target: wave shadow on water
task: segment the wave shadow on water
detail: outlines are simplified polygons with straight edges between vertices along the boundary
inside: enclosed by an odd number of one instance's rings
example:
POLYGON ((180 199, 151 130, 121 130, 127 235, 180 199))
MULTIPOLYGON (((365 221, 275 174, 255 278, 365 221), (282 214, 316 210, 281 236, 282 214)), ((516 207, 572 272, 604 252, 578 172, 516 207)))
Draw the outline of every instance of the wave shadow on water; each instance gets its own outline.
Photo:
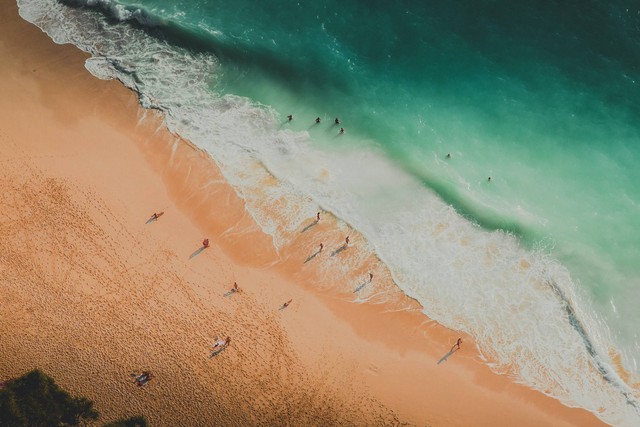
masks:
POLYGON ((581 338, 594 367, 600 374, 604 380, 618 389, 624 397, 627 404, 633 407, 640 415, 640 405, 636 399, 629 391, 624 389, 628 385, 602 361, 590 337, 582 323, 578 318, 577 314, 570 301, 560 287, 552 279, 548 279, 546 282, 558 298, 563 306, 571 325, 581 338))

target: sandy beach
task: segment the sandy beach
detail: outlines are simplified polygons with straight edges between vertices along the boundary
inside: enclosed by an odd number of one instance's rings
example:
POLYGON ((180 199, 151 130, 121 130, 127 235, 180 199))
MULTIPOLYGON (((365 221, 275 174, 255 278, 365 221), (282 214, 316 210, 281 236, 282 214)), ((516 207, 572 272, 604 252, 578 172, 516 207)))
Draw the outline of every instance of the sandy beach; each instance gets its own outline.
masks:
MULTIPOLYGON (((427 319, 416 302, 395 290, 395 305, 350 302, 350 296, 326 292, 318 285, 320 271, 301 267, 319 236, 332 247, 339 245, 344 234, 327 212, 298 245, 276 252, 271 241, 252 220, 210 156, 166 131, 159 113, 141 109, 134 94, 117 82, 96 80, 82 65, 87 56, 72 46, 54 44, 44 33, 19 17, 13 0, 0 5, 0 117, 0 382, 39 367, 70 392, 93 400, 103 422, 134 415, 144 415, 153 426, 276 425, 556 426, 605 426, 594 414, 570 407, 492 372, 475 349, 473 340, 427 319), (232 338, 230 346, 215 357, 210 357, 215 336, 232 338), (135 386, 131 375, 148 369, 156 377, 144 387, 135 386), (458 337, 464 339, 460 351, 450 352, 458 337), (228 293, 236 281, 242 292, 228 293), (204 238, 210 239, 210 248, 201 248, 204 238), (156 220, 150 217, 153 212, 165 212, 156 220)), ((387 272, 373 257, 368 265, 390 291, 394 289, 387 272)), ((366 278, 369 269, 353 273, 366 278)), ((352 240, 358 243, 359 235, 351 231, 352 240)))

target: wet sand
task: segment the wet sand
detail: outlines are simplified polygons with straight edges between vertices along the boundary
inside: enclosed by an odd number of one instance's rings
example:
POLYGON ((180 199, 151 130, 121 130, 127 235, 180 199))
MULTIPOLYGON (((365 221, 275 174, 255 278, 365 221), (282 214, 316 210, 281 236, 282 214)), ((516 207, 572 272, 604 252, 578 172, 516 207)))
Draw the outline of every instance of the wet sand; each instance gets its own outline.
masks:
MULTIPOLYGON (((317 285, 319 271, 303 268, 309 243, 319 235, 337 244, 343 236, 328 213, 303 242, 276 253, 270 240, 252 220, 209 156, 166 131, 158 114, 140 109, 135 95, 115 81, 99 81, 83 68, 84 54, 73 47, 56 45, 35 27, 19 19, 15 4, 0 5, 0 114, 0 382, 37 367, 52 375, 63 388, 93 400, 104 421, 139 414, 146 416, 152 426, 257 425, 603 426, 593 414, 569 407, 491 372, 481 359, 470 337, 463 336, 463 347, 438 364, 461 335, 426 319, 417 303, 396 290, 393 304, 350 303, 351 296, 332 293, 317 285), (210 357, 215 335, 232 337, 231 345, 219 355, 210 357), (134 386, 132 374, 150 369, 156 377, 144 387, 134 386), (225 295, 237 281, 242 292, 225 295), (201 251, 201 241, 208 236, 212 246, 201 251), (165 212, 158 220, 149 221, 152 212, 165 212), (291 305, 281 310, 282 303, 291 298, 291 305)), ((389 281, 388 271, 377 265, 375 281, 389 281)))

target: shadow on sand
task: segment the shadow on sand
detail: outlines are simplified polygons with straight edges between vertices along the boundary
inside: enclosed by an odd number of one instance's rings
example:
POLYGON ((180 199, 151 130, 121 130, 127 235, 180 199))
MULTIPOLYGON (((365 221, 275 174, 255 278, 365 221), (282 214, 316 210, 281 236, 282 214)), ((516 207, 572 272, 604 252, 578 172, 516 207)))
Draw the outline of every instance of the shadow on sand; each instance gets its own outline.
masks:
POLYGON ((151 222, 156 222, 158 219, 158 217, 152 215, 145 223, 146 224, 153 223, 151 222))
POLYGON ((353 293, 357 293, 358 292, 365 286, 370 283, 371 283, 372 280, 370 279, 368 280, 367 280, 358 286, 353 292, 353 293))
POLYGON ((334 251, 332 252, 331 256, 334 256, 338 254, 347 249, 348 245, 347 244, 343 244, 343 245, 334 251))
POLYGON ((318 251, 309 256, 304 262, 305 264, 313 259, 322 252, 320 251, 322 250, 318 250, 318 251))
POLYGON ((227 345, 222 346, 222 347, 214 349, 210 355, 209 358, 210 359, 218 355, 227 349, 227 345))
POLYGON ((203 246, 201 247, 192 253, 189 257, 189 259, 191 259, 198 255, 207 248, 204 246, 203 246))
POLYGON ((442 363, 443 362, 447 361, 447 359, 455 353, 455 352, 459 350, 456 348, 457 349, 452 349, 440 359, 437 363, 438 364, 442 363))
POLYGON ((307 231, 311 228, 318 224, 318 222, 317 220, 312 223, 304 227, 301 231, 301 233, 303 233, 307 231))

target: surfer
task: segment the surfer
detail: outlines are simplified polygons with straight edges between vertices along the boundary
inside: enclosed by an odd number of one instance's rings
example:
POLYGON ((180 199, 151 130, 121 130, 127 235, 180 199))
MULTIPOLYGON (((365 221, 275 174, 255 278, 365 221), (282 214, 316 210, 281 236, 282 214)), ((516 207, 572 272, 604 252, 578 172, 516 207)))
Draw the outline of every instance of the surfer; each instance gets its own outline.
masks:
POLYGON ((449 152, 446 156, 447 159, 450 159, 451 158, 451 154, 449 152))
POLYGON ((489 182, 491 182, 492 179, 490 175, 487 180, 489 182))
POLYGON ((340 129, 339 133, 342 134, 344 134, 345 131, 344 128, 340 128, 340 129))
POLYGON ((287 115, 288 121, 292 121, 293 117, 292 115, 288 115, 288 117, 287 115))
POLYGON ((320 117, 318 117, 315 119, 315 123, 319 124, 321 121, 320 117))
POLYGON ((336 117, 334 121, 335 124, 338 125, 340 124, 340 122, 339 118, 336 117))

